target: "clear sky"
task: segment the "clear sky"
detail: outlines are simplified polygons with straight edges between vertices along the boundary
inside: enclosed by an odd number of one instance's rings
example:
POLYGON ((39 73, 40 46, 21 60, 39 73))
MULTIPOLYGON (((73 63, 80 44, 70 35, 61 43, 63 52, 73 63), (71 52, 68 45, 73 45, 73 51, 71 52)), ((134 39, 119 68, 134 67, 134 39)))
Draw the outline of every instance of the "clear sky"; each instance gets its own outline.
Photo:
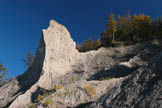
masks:
POLYGON ((24 58, 26 52, 36 52, 42 32, 42 29, 48 27, 49 20, 54 19, 67 27, 70 32, 73 39, 78 43, 82 42, 90 37, 94 39, 99 38, 100 34, 104 29, 106 24, 109 13, 115 13, 116 15, 121 14, 125 14, 129 11, 131 13, 144 13, 151 16, 153 18, 158 17, 156 16, 161 16, 162 12, 162 0, 0 0, 0 60, 5 66, 8 70, 8 76, 12 75, 16 76, 24 72, 26 69, 21 59, 24 58))

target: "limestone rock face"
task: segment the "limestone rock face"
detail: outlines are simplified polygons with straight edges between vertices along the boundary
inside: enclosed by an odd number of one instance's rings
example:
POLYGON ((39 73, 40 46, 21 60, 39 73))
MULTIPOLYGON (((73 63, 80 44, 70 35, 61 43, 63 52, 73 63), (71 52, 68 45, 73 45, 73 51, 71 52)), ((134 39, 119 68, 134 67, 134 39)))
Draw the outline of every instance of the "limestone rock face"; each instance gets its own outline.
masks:
POLYGON ((25 73, 30 76, 29 77, 27 80, 33 80, 29 78, 34 75, 31 74, 36 74, 41 77, 39 77, 34 85, 28 90, 23 94, 19 96, 16 99, 10 106, 9 108, 21 108, 25 106, 30 103, 31 103, 32 99, 31 98, 33 93, 36 92, 37 88, 40 87, 46 89, 53 89, 55 84, 57 84, 58 83, 56 79, 57 78, 63 75, 72 70, 71 67, 71 66, 75 64, 76 58, 78 54, 78 52, 76 49, 76 45, 74 41, 72 39, 67 29, 62 25, 53 20, 50 21, 50 26, 46 29, 43 30, 43 35, 41 39, 40 45, 37 51, 36 57, 34 61, 33 67, 28 71, 25 73), (39 66, 38 68, 38 64, 40 64, 39 66), (24 102, 22 101, 23 99, 24 101, 24 102))
POLYGON ((20 93, 16 94, 17 91, 21 89, 20 88, 18 85, 18 81, 14 80, 12 81, 0 88, 0 107, 4 107, 13 100, 19 95, 22 93, 20 93))
POLYGON ((76 49, 76 45, 74 41, 72 39, 69 32, 68 31, 63 25, 57 23, 56 21, 52 20, 51 19, 49 28, 46 31, 44 28, 43 33, 45 45, 45 56, 43 65, 42 70, 42 74, 43 74, 38 82, 39 86, 48 89, 52 89, 54 85, 53 83, 56 81, 55 78, 64 75, 71 70, 71 67, 74 63, 75 65, 76 56, 78 55, 78 51, 76 49))
MULTIPOLYGON (((148 83, 149 79, 155 76, 160 76, 160 77, 156 78, 161 81, 161 73, 158 73, 158 68, 161 62, 157 63, 157 72, 150 71, 152 67, 145 70, 145 68, 139 68, 144 66, 162 49, 162 45, 156 45, 148 43, 144 43, 130 46, 126 47, 108 48, 101 48, 95 51, 91 51, 83 53, 77 51, 75 42, 72 39, 67 29, 62 25, 53 20, 51 20, 48 28, 43 30, 42 36, 40 42, 34 61, 32 65, 24 74, 17 77, 16 79, 1 87, 0 88, 0 108, 28 108, 33 102, 36 108, 45 108, 42 103, 48 100, 54 100, 53 106, 54 108, 59 106, 60 108, 75 107, 79 108, 88 106, 86 108, 92 107, 97 108, 96 105, 99 107, 110 107, 111 104, 114 108, 118 108, 121 106, 125 107, 125 105, 132 106, 134 100, 131 96, 134 92, 134 90, 141 90, 145 89, 141 86, 132 86, 132 84, 138 85, 141 80, 147 80, 146 83, 148 83), (48 95, 38 102, 35 101, 40 93, 41 89, 49 91, 53 93, 48 95), (120 101, 121 97, 125 97, 125 101, 120 101), (61 87, 58 91, 56 89, 57 85, 61 87), (131 93, 128 95, 124 95, 125 93, 131 93), (141 76, 142 73, 146 76, 141 76)), ((154 82, 159 84, 156 88, 152 96, 155 96, 157 89, 160 90, 161 85, 157 82, 154 82)), ((139 95, 134 94, 137 98, 139 95)), ((139 85, 143 85, 140 82, 139 85)), ((141 101, 135 101, 139 103, 141 101)), ((145 99, 146 103, 148 101, 145 99)), ((144 97, 140 97, 141 99, 144 97)), ((161 99, 160 97, 157 98, 161 99)))
MULTIPOLYGON (((83 104, 95 101, 103 95, 109 90, 110 90, 117 84, 121 82, 124 78, 115 78, 111 80, 99 81, 91 81, 81 80, 75 83, 67 85, 62 88, 58 91, 54 93, 54 94, 47 97, 42 101, 42 103, 47 100, 54 100, 53 103, 53 108, 58 108, 56 107, 63 108, 72 108, 77 106, 79 108, 81 107, 82 108, 80 104, 83 104)), ((39 108, 41 106, 43 107, 41 103, 38 107, 39 108)))

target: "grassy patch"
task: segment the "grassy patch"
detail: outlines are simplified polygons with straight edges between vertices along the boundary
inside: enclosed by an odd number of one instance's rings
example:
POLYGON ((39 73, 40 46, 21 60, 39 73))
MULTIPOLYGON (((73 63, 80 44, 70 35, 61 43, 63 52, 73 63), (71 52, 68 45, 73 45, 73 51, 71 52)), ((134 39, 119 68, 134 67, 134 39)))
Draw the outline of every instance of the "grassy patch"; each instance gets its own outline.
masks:
POLYGON ((90 85, 86 85, 84 88, 89 96, 92 96, 96 94, 96 89, 90 85))
POLYGON ((67 88, 64 94, 64 96, 68 96, 66 95, 70 94, 70 90, 68 89, 67 88))
POLYGON ((41 101, 46 97, 54 93, 52 92, 54 91, 50 90, 40 89, 39 93, 36 99, 35 98, 35 102, 40 102, 41 101))
POLYGON ((57 91, 61 89, 62 87, 62 85, 55 85, 54 89, 57 91))
POLYGON ((76 80, 73 76, 71 80, 72 80, 72 83, 75 83, 76 81, 76 80))
POLYGON ((51 105, 55 102, 53 100, 49 99, 47 101, 46 99, 43 103, 43 107, 46 107, 53 106, 51 105))

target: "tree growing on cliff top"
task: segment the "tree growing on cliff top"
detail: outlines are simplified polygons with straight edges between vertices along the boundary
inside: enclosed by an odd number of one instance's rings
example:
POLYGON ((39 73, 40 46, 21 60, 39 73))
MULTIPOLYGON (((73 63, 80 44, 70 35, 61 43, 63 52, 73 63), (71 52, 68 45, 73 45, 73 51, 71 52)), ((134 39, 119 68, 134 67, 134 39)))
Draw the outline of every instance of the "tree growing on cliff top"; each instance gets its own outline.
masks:
POLYGON ((107 31, 109 35, 112 39, 112 42, 115 42, 115 33, 117 30, 117 22, 116 22, 114 14, 111 13, 108 18, 107 29, 107 31))
POLYGON ((133 32, 133 33, 136 38, 135 42, 136 41, 143 41, 150 40, 152 37, 151 38, 152 34, 152 27, 151 29, 152 23, 152 19, 150 18, 151 17, 143 14, 138 15, 138 16, 135 14, 134 14, 132 19, 132 23, 133 27, 132 25, 134 31, 133 32))
POLYGON ((115 42, 115 34, 117 30, 117 22, 116 22, 114 14, 111 13, 108 17, 108 23, 106 25, 106 30, 105 31, 101 33, 101 42, 102 46, 107 46, 113 42, 115 42))
POLYGON ((116 40, 119 41, 130 41, 131 39, 132 25, 131 16, 129 13, 123 16, 119 15, 118 16, 117 21, 117 25, 116 40))

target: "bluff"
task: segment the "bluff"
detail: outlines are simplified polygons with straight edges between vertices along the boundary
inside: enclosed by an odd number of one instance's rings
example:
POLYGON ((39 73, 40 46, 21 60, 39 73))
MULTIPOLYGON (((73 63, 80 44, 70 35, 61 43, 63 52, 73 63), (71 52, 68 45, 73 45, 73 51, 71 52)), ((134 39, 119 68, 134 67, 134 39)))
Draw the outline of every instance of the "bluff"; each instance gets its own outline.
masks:
MULTIPOLYGON (((85 53, 79 53, 76 48, 76 43, 72 39, 69 32, 64 26, 53 20, 51 20, 48 28, 42 30, 42 35, 39 46, 37 50, 35 58, 32 66, 26 72, 10 82, 4 86, 0 88, 0 106, 3 108, 7 107, 12 108, 19 108, 26 107, 30 106, 30 104, 35 102, 35 100, 38 96, 40 89, 51 90, 55 90, 55 87, 59 85, 63 86, 63 87, 68 85, 71 86, 70 84, 79 85, 83 88, 87 85, 101 86, 96 83, 99 82, 89 82, 85 81, 92 75, 98 71, 99 71, 98 67, 108 67, 117 63, 112 62, 109 66, 107 62, 102 62, 106 59, 112 59, 103 55, 105 51, 100 51, 101 53, 97 51, 93 51, 85 53)), ((83 93, 77 88, 73 86, 70 88, 76 88, 76 92, 78 92, 81 97, 80 98, 73 96, 77 94, 71 95, 71 100, 67 100, 66 98, 62 100, 59 99, 57 100, 63 102, 68 101, 70 102, 66 103, 65 102, 65 106, 75 106, 80 104, 79 100, 83 103, 88 102, 91 100, 95 100, 102 94, 106 91, 106 86, 104 83, 101 85, 105 87, 105 89, 96 91, 99 94, 92 98, 87 94, 85 90, 81 90, 83 93)), ((111 83, 109 84, 114 85, 118 80, 114 80, 114 84, 111 83)))
MULTIPOLYGON (((48 28, 42 30, 42 35, 39 46, 37 50, 35 58, 32 67, 28 68, 26 72, 15 79, 9 82, 5 85, 0 88, 0 107, 5 108, 27 108, 31 106, 38 108, 48 107, 55 108, 62 108, 77 107, 75 108, 88 107, 86 108, 93 107, 95 108, 100 107, 112 107, 114 108, 122 106, 123 107, 131 107, 135 105, 134 101, 140 94, 136 94, 134 90, 140 91, 144 90, 143 92, 139 92, 142 95, 144 91, 151 90, 150 93, 155 89, 149 89, 149 87, 153 87, 156 83, 153 82, 160 81, 161 76, 152 81, 151 79, 155 76, 160 76, 160 68, 156 72, 150 70, 160 66, 160 60, 157 66, 152 65, 162 58, 157 59, 157 57, 161 57, 161 55, 158 55, 162 47, 161 43, 156 44, 149 42, 129 46, 113 48, 101 48, 95 51, 91 51, 83 53, 78 52, 76 48, 76 43, 72 39, 66 27, 53 20, 51 20, 48 28), (156 60, 151 60, 155 58, 155 55, 157 55, 156 60), (150 64, 147 66, 145 65, 150 64)), ((144 97, 140 97, 139 101, 135 101, 140 103, 142 100, 146 100, 148 99, 144 97)), ((159 95, 162 89, 156 89, 159 95)), ((154 97, 156 91, 152 96, 154 97)), ((160 87, 160 84, 156 87, 160 87)), ((152 100, 147 100, 149 102, 152 100)))

